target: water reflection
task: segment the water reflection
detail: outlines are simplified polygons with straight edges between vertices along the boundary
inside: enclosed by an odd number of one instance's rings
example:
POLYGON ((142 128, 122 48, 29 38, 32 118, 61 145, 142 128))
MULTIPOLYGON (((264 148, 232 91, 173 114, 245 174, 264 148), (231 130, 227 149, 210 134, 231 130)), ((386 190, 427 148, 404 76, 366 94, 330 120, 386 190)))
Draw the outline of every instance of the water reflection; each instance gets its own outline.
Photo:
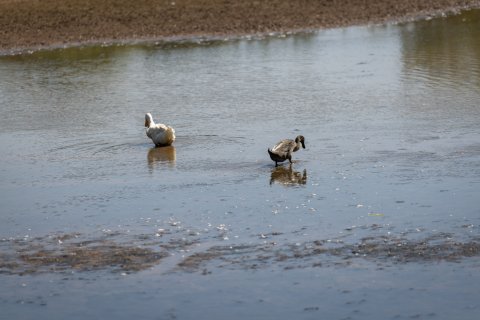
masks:
POLYGON ((280 166, 274 168, 271 172, 270 185, 275 183, 287 186, 305 185, 307 181, 307 172, 305 168, 302 173, 298 171, 294 171, 291 165, 287 167, 280 166))
POLYGON ((477 89, 480 85, 480 64, 478 60, 480 53, 480 44, 478 40, 480 36, 480 10, 472 10, 463 14, 442 19, 437 19, 409 24, 400 30, 404 66, 406 74, 431 86, 457 87, 463 89, 477 89))
POLYGON ((176 151, 174 146, 166 146, 164 147, 155 147, 148 150, 147 157, 148 166, 152 171, 156 166, 165 164, 171 167, 175 166, 176 156, 176 151))

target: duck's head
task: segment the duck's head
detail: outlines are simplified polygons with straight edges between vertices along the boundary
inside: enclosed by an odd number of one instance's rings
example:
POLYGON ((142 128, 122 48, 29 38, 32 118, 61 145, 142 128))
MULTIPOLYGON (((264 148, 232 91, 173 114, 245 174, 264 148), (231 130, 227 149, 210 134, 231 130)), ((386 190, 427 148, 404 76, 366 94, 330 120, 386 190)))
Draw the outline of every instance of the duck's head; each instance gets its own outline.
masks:
POLYGON ((151 114, 150 113, 146 113, 145 116, 145 127, 149 127, 152 122, 153 122, 153 118, 151 114))
POLYGON ((305 149, 305 140, 304 136, 300 135, 296 137, 295 141, 298 145, 299 141, 301 143, 303 148, 305 149))

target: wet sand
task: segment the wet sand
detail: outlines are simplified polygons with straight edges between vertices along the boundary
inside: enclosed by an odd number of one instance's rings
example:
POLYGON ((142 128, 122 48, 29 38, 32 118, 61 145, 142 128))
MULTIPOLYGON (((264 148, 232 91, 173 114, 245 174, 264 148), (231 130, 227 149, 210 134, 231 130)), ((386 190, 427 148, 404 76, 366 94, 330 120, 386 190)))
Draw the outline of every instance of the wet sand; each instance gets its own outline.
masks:
POLYGON ((297 0, 276 0, 266 1, 250 0, 242 1, 220 0, 170 0, 166 1, 144 0, 135 1, 119 0, 96 1, 92 0, 42 0, 0 0, 0 52, 15 52, 33 49, 103 43, 119 43, 137 41, 154 41, 188 39, 199 37, 227 37, 306 31, 314 29, 409 20, 454 13, 467 9, 480 7, 480 0, 408 0, 404 1, 386 0, 367 1, 361 0, 325 0, 319 1, 297 0))
MULTIPOLYGON (((453 240, 454 236, 448 233, 438 233, 424 236, 419 239, 411 239, 407 231, 397 235, 375 234, 385 227, 374 224, 359 227, 374 234, 353 242, 344 236, 334 239, 319 239, 303 243, 276 243, 282 233, 259 235, 259 239, 266 240, 258 243, 230 245, 215 245, 202 251, 198 237, 186 234, 181 240, 169 236, 176 232, 169 231, 159 237, 146 234, 133 237, 120 233, 105 234, 100 237, 92 235, 72 234, 52 235, 30 239, 4 239, 0 241, 0 274, 15 274, 20 275, 59 272, 69 273, 73 270, 80 272, 106 270, 114 273, 121 272, 138 272, 161 264, 165 272, 193 272, 208 274, 219 268, 246 270, 268 268, 277 265, 286 270, 310 267, 348 267, 359 259, 367 261, 377 268, 396 265, 413 263, 426 264, 444 261, 459 262, 466 258, 480 256, 480 243, 478 237, 473 236, 460 242, 453 240), (174 253, 190 251, 194 251, 184 258, 178 259, 174 253)), ((473 226, 462 226, 466 231, 473 226)), ((347 233, 353 232, 348 228, 347 233)))

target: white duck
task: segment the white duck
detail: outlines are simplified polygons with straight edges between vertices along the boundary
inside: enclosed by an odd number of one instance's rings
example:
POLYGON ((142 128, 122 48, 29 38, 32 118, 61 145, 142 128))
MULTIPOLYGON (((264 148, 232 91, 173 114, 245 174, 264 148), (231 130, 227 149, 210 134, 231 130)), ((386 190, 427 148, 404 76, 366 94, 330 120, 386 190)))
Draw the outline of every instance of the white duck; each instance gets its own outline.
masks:
POLYGON ((148 112, 145 116, 145 120, 146 134, 153 142, 157 147, 162 146, 168 146, 172 144, 175 139, 175 131, 172 127, 162 124, 156 124, 153 120, 153 116, 148 112))

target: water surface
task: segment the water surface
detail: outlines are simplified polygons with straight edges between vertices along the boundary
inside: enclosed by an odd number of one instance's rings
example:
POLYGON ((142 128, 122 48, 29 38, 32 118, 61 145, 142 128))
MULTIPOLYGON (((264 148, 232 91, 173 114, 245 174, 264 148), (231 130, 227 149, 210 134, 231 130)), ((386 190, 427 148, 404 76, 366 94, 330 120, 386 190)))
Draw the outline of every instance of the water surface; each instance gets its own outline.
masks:
POLYGON ((480 144, 480 12, 472 11, 459 16, 408 24, 328 30, 311 34, 243 41, 99 48, 93 47, 38 52, 33 54, 0 58, 0 306, 7 318, 76 319, 94 318, 197 319, 199 313, 209 318, 334 319, 397 319, 420 318, 445 319, 476 319, 480 308, 478 301, 480 144), (295 164, 275 167, 265 151, 279 140, 301 134, 306 137, 306 149, 294 154, 295 164), (144 134, 143 121, 145 112, 176 128, 177 140, 172 148, 155 148, 144 134))

